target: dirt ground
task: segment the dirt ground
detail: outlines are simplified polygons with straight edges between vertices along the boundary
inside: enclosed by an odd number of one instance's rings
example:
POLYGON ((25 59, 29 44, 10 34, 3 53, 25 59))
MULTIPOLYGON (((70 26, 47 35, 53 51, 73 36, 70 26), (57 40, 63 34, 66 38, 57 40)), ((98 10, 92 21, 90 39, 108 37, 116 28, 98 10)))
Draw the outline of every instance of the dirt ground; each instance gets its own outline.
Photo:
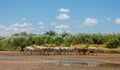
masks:
MULTIPOLYGON (((59 63, 55 61, 47 60, 24 60, 8 59, 0 59, 0 70, 120 70, 120 67, 106 67, 92 66, 81 64, 63 63, 59 63)), ((31 57, 35 58, 33 57, 37 58, 35 57, 40 58, 57 58, 70 59, 74 59, 87 60, 100 61, 109 63, 113 63, 120 64, 120 54, 99 54, 94 56, 92 55, 51 55, 47 56, 49 55, 45 55, 31 54, 33 55, 29 54, 21 54, 18 52, 4 51, 0 51, 0 56, 18 56, 27 57, 31 57)))

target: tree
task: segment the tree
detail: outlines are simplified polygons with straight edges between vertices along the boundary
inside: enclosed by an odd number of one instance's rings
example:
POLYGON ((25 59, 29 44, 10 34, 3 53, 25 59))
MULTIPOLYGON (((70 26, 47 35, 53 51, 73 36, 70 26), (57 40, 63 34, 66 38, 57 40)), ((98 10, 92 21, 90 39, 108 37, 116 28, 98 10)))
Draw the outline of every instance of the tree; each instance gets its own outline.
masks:
POLYGON ((44 37, 42 35, 38 35, 40 36, 36 36, 34 39, 36 40, 34 40, 36 45, 43 45, 44 43, 44 37))
POLYGON ((20 46, 24 44, 24 45, 28 44, 26 42, 27 38, 24 36, 15 36, 11 38, 11 45, 16 47, 20 46))
POLYGON ((68 46, 68 47, 72 45, 73 45, 73 35, 68 35, 70 36, 66 36, 63 38, 64 46, 68 46))
POLYGON ((91 34, 91 37, 94 42, 94 44, 103 44, 104 42, 104 40, 102 34, 98 33, 99 34, 91 34))
POLYGON ((48 31, 47 31, 43 34, 45 35, 47 35, 54 36, 58 34, 54 31, 50 30, 48 31))
POLYGON ((54 43, 58 46, 60 46, 63 42, 63 40, 62 36, 58 35, 54 37, 54 43))
POLYGON ((62 37, 68 36, 72 34, 65 32, 63 32, 62 35, 62 37))

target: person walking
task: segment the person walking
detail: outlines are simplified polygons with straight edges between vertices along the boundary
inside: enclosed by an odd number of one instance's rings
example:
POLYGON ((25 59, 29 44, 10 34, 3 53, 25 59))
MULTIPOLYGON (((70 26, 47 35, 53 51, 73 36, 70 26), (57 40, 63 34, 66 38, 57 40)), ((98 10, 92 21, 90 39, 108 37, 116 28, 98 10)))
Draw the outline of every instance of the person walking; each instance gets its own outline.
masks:
POLYGON ((21 48, 20 53, 23 53, 24 55, 24 50, 25 46, 23 45, 21 45, 21 48))

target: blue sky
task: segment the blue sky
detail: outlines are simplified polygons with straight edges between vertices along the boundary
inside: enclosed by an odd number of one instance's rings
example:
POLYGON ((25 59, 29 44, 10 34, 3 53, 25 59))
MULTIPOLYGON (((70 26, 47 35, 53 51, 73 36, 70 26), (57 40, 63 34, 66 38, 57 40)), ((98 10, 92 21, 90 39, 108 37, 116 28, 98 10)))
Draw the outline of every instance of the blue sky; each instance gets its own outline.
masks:
POLYGON ((7 36, 15 33, 19 33, 25 31, 29 33, 33 33, 40 34, 48 30, 53 30, 57 32, 57 33, 68 32, 73 34, 78 33, 113 33, 120 32, 120 0, 0 0, 0 36, 7 36))

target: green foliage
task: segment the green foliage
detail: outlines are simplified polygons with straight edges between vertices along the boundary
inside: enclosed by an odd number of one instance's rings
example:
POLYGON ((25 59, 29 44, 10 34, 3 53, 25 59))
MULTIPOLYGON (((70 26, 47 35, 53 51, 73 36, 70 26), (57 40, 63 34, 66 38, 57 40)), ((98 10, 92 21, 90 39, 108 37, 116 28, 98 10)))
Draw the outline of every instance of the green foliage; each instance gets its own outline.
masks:
POLYGON ((63 37, 63 43, 64 45, 70 47, 68 46, 74 45, 74 39, 73 41, 74 37, 75 36, 70 35, 68 36, 63 37))
POLYGON ((5 39, 5 37, 0 37, 0 41, 5 39))
POLYGON ((94 44, 103 44, 104 43, 104 39, 103 36, 105 35, 103 35, 99 33, 100 34, 93 34, 91 35, 92 39, 94 42, 94 44))
POLYGON ((11 38, 11 42, 12 46, 21 46, 22 44, 26 44, 26 37, 24 36, 15 36, 11 38))
POLYGON ((72 45, 68 42, 67 42, 62 46, 66 47, 70 47, 72 45))
POLYGON ((54 44, 56 44, 56 46, 60 46, 63 42, 63 38, 60 36, 58 35, 54 37, 54 44))
POLYGON ((13 49, 11 50, 16 50, 20 48, 20 46, 24 44, 24 45, 29 46, 27 45, 32 45, 34 41, 34 44, 39 45, 50 46, 48 47, 57 46, 68 46, 68 47, 72 45, 81 44, 86 44, 87 47, 87 45, 96 44, 105 44, 107 48, 118 48, 116 47, 120 46, 120 33, 112 34, 104 34, 98 33, 94 34, 80 33, 72 35, 73 34, 67 33, 65 32, 61 34, 57 34, 56 32, 52 31, 47 31, 44 33, 39 35, 35 34, 29 34, 25 32, 23 32, 16 34, 11 35, 13 36, 8 37, 4 37, 0 36, 0 50, 9 50, 13 49))
POLYGON ((106 48, 116 48, 120 45, 120 41, 116 38, 112 38, 114 39, 110 39, 107 43, 106 48))
POLYGON ((44 43, 44 37, 42 36, 36 36, 34 39, 36 45, 43 45, 44 43))
POLYGON ((64 37, 69 36, 72 34, 65 32, 61 34, 63 38, 64 37))
POLYGON ((47 31, 43 34, 47 35, 54 36, 58 34, 54 31, 50 30, 48 31, 47 31))

